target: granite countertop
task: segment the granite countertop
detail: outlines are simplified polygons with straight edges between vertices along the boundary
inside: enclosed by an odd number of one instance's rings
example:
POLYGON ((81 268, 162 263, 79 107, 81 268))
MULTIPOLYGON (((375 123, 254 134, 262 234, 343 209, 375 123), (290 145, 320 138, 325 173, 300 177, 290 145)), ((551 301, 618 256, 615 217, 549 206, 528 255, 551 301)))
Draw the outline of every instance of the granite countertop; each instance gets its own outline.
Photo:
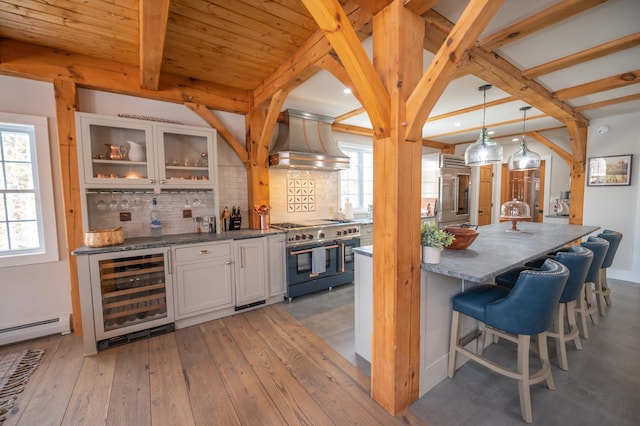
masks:
POLYGON ((193 233, 166 235, 158 237, 142 237, 126 238, 123 244, 112 246, 94 248, 85 246, 81 246, 72 251, 72 255, 86 255, 102 253, 117 252, 160 247, 175 245, 215 242, 230 240, 235 240, 261 237, 286 232, 274 229, 264 230, 258 230, 242 229, 233 231, 226 231, 219 234, 213 233, 193 233))
MULTIPOLYGON (((497 275, 525 263, 586 235, 598 230, 598 226, 588 226, 523 222, 518 222, 518 227, 523 232, 506 232, 513 225, 509 222, 478 227, 479 235, 472 245, 467 250, 443 250, 440 264, 430 264, 422 263, 421 269, 474 282, 481 283, 490 281, 497 275)), ((356 253, 372 257, 373 246, 366 246, 353 249, 356 253)))

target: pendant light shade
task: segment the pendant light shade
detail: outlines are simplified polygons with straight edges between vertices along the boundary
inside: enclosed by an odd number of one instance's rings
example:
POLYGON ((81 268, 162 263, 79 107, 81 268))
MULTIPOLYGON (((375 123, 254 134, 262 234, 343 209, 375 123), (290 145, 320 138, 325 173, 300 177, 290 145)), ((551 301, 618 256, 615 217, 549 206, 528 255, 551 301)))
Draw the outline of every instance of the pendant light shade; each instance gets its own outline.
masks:
POLYGON ((541 158, 540 155, 528 149, 525 138, 525 132, 526 112, 532 107, 526 106, 519 109, 524 112, 523 125, 523 133, 520 148, 517 152, 511 155, 508 160, 508 166, 509 170, 518 171, 540 169, 541 158))
POLYGON ((492 87, 491 85, 483 85, 478 88, 478 90, 483 91, 483 122, 481 131, 478 140, 467 147, 465 151, 465 164, 472 166, 478 166, 502 162, 503 154, 503 149, 501 145, 491 140, 488 135, 488 132, 485 125, 486 101, 486 91, 492 87))

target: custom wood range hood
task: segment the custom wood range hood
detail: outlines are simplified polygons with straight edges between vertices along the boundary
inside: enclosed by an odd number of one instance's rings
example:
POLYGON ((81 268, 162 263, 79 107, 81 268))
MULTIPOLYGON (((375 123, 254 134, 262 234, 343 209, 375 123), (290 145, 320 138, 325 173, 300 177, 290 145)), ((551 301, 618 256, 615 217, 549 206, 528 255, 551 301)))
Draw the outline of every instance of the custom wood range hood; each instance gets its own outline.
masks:
POLYGON ((293 168, 323 170, 340 170, 349 168, 349 157, 342 152, 333 136, 332 128, 333 118, 326 116, 294 110, 287 110, 283 112, 284 118, 278 125, 278 136, 269 157, 270 167, 279 168, 293 168))

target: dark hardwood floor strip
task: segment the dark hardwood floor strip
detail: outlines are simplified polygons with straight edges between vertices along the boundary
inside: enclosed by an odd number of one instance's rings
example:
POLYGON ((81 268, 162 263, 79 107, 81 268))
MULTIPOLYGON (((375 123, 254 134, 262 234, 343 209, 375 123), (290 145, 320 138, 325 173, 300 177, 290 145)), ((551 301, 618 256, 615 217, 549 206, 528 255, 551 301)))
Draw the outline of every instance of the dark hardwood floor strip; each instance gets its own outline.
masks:
POLYGON ((234 406, 241 424, 246 425, 284 424, 284 420, 269 396, 266 390, 254 372, 222 320, 217 320, 202 324, 200 327, 223 380, 225 388, 234 406))
POLYGON ((108 405, 107 425, 117 426, 129 424, 142 426, 151 425, 151 417, 149 371, 149 340, 141 340, 113 349, 117 352, 117 356, 110 398, 108 405))
POLYGON ((149 338, 149 363, 151 410, 152 425, 177 425, 186 426, 195 424, 192 413, 175 337, 173 333, 149 338))
POLYGON ((195 365, 208 361, 212 359, 211 354, 200 329, 197 325, 181 329, 175 331, 175 336, 183 369, 188 369, 195 365))
POLYGON ((271 398, 288 424, 319 425, 328 425, 333 424, 330 418, 314 400, 314 399, 282 363, 281 359, 274 354, 266 341, 258 335, 247 319, 247 315, 242 314, 225 318, 224 321, 249 363, 271 398))

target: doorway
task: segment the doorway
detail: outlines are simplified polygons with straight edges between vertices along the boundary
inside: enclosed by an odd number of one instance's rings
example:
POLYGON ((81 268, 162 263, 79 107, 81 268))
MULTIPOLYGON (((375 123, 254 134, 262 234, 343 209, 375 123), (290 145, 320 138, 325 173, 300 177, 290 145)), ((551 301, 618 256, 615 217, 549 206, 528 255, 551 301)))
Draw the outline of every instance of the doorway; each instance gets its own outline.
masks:
POLYGON ((493 165, 480 166, 479 189, 478 216, 477 226, 487 225, 492 223, 493 197, 492 191, 493 183, 493 165))
POLYGON ((507 164, 502 164, 501 197, 501 205, 508 201, 515 199, 525 202, 529 205, 533 222, 543 222, 544 202, 544 190, 545 162, 543 159, 539 169, 534 170, 516 171, 509 170, 507 164))

